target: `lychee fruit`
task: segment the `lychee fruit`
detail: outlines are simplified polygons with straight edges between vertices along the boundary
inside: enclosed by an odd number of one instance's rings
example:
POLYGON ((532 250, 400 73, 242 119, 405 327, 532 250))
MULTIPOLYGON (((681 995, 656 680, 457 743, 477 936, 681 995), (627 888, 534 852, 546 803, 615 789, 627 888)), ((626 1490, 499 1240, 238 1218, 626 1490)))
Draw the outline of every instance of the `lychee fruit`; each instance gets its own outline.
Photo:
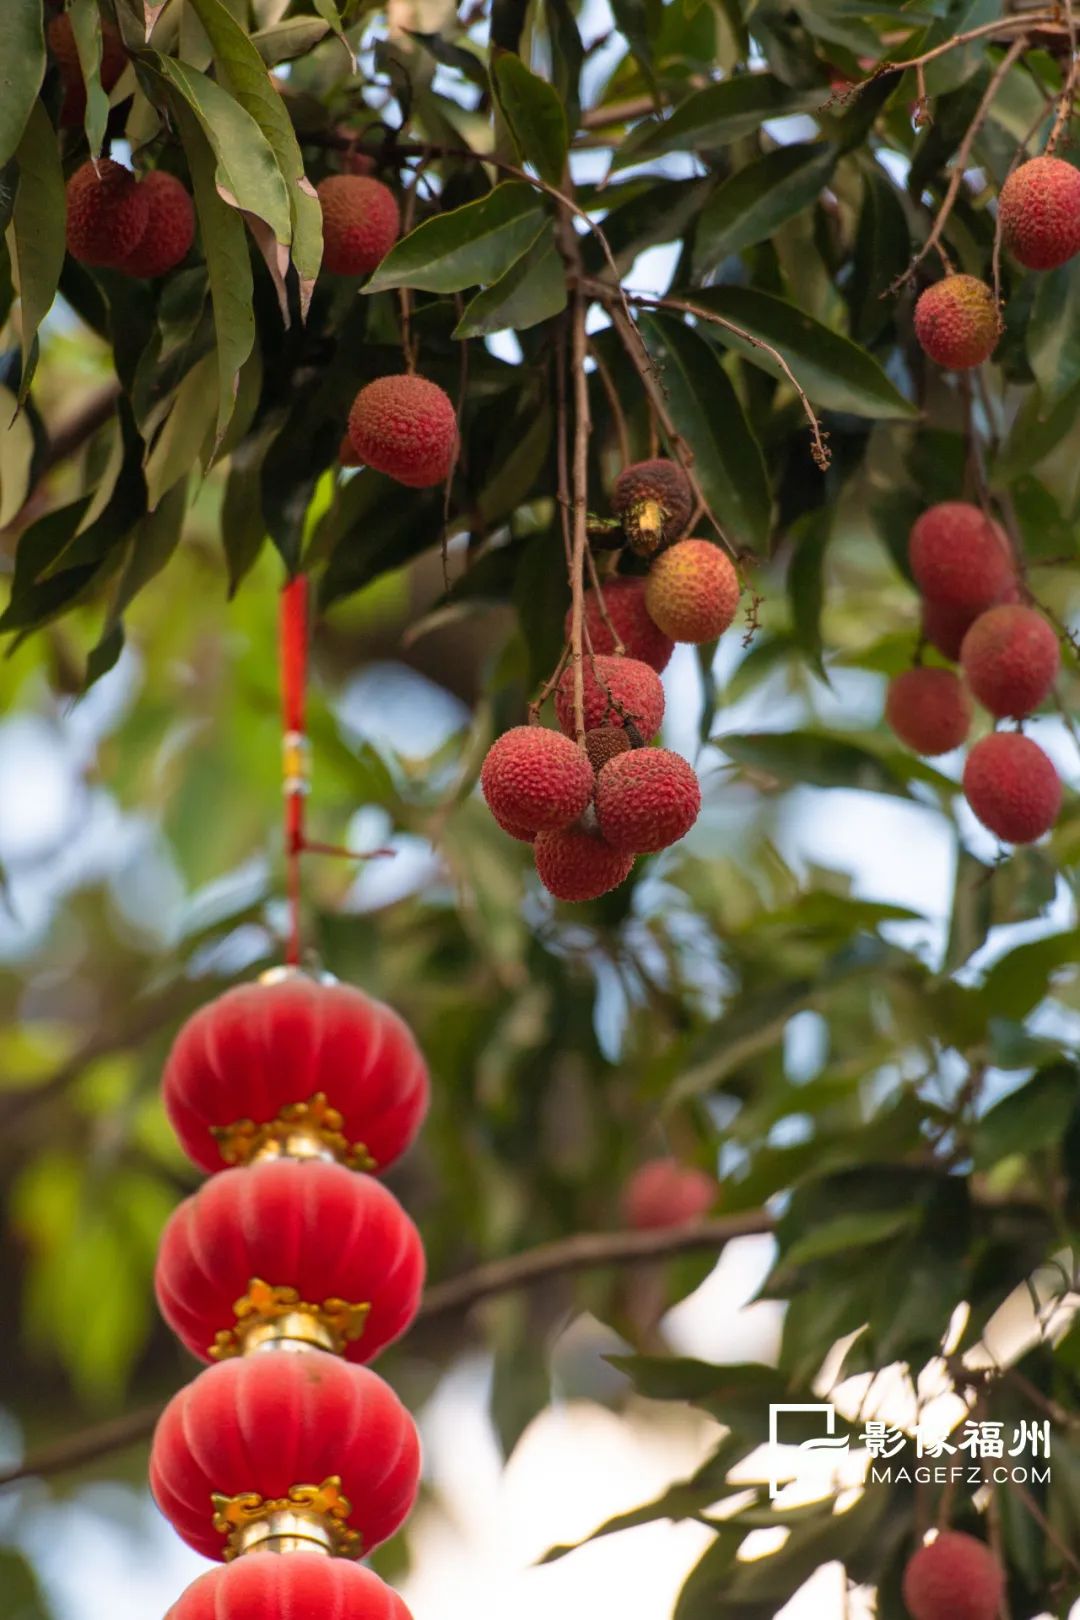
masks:
POLYGON ((531 832, 563 828, 578 818, 591 801, 595 784, 593 771, 586 754, 566 736, 538 725, 514 727, 495 741, 484 759, 480 778, 483 795, 500 822, 531 832))
POLYGON ((902 1585, 903 1600, 913 1620, 997 1620, 1004 1591, 1004 1573, 996 1556, 983 1542, 962 1532, 947 1530, 941 1532, 934 1541, 918 1548, 906 1565, 902 1585))
POLYGON ((400 230, 400 210, 393 192, 379 180, 357 174, 343 174, 324 178, 316 188, 323 215, 323 268, 334 274, 363 275, 374 270, 397 240, 400 230))
MULTIPOLYGON (((586 656, 583 667, 584 705, 584 725, 586 731, 599 727, 632 725, 643 741, 650 741, 661 727, 664 711, 663 688, 656 671, 640 660, 612 655, 599 655, 592 659, 586 656)), ((556 715, 561 728, 569 737, 575 734, 573 665, 568 664, 557 686, 555 697, 556 715)))
MULTIPOLYGON (((595 654, 610 654, 616 648, 612 628, 624 647, 625 653, 648 664, 659 673, 665 668, 673 651, 673 641, 656 624, 646 608, 646 581, 638 578, 614 578, 604 583, 598 592, 590 589, 584 597, 586 645, 595 654), (600 596, 607 615, 606 621, 600 603, 600 596)), ((565 623, 565 634, 570 637, 572 612, 568 611, 565 623)))
MULTIPOLYGON (((958 661, 964 636, 975 620, 984 610, 958 609, 939 602, 923 600, 922 629, 924 637, 947 658, 954 662, 958 661)), ((1007 586, 994 605, 1019 601, 1019 590, 1015 574, 1011 573, 1007 586)))
POLYGON ((425 488, 444 483, 452 468, 459 435, 454 407, 448 395, 435 383, 416 375, 406 374, 381 377, 363 387, 354 399, 349 418, 349 433, 360 462, 411 488, 425 488))
POLYGON ((622 1213, 626 1225, 637 1230, 662 1229, 681 1225, 700 1219, 712 1209, 716 1201, 718 1189, 716 1181, 703 1170, 683 1165, 670 1156, 648 1161, 640 1166, 628 1180, 622 1196, 622 1213))
POLYGON ((73 258, 89 266, 118 268, 131 256, 141 241, 149 220, 150 200, 145 187, 137 183, 135 175, 123 165, 110 159, 100 159, 97 164, 89 160, 75 170, 67 183, 67 247, 73 258))
POLYGON ((890 681, 885 706, 886 720, 896 735, 917 754, 930 757, 946 753, 959 746, 967 738, 972 718, 972 704, 963 683, 954 672, 937 668, 919 667, 904 672, 890 681))
MULTIPOLYGON (((84 121, 86 109, 86 95, 84 78, 70 18, 66 11, 62 11, 50 21, 47 31, 48 44, 58 66, 64 91, 59 120, 63 127, 77 126, 84 121)), ((121 35, 111 22, 101 19, 101 58, 98 72, 103 91, 110 92, 121 77, 128 60, 121 35)))
POLYGON ((1039 707, 1049 693, 1060 669, 1060 653, 1057 635, 1044 617, 1034 609, 1020 604, 995 606, 977 618, 964 637, 960 657, 972 690, 979 702, 997 718, 1021 718, 1039 707))
POLYGON ((1000 330, 1000 317, 993 291, 987 284, 970 275, 953 274, 925 289, 915 306, 914 323, 916 336, 925 353, 939 365, 956 370, 973 368, 988 359, 996 346, 1000 330))
POLYGON ((1053 826, 1060 809, 1062 794, 1061 782, 1052 761, 1038 745, 1018 732, 995 732, 981 739, 971 750, 964 768, 962 784, 968 803, 980 822, 1004 842, 1026 844, 1036 841, 1053 826))
POLYGON ((651 556, 684 534, 689 524, 694 505, 693 489, 686 473, 677 463, 663 459, 653 459, 629 465, 617 478, 612 495, 612 509, 620 521, 631 548, 640 555, 651 556))
POLYGON ((543 884, 555 898, 565 901, 586 901, 595 899, 617 887, 629 874, 634 864, 634 855, 614 850, 598 833, 578 823, 558 830, 538 833, 534 848, 536 869, 543 884))
POLYGON ((976 614, 1000 600, 1015 578, 1006 535, 977 507, 963 501, 942 502, 924 511, 912 526, 909 543, 909 561, 917 586, 927 600, 976 614))
POLYGON ((625 729, 609 724, 586 731, 584 739, 585 750, 594 771, 598 773, 609 760, 618 754, 627 751, 632 745, 625 729))
POLYGON ((533 843, 537 835, 535 831, 523 827, 511 821, 503 818, 492 809, 491 813, 497 825, 511 837, 518 841, 529 843, 533 843))
POLYGON ((714 640, 730 626, 737 610, 740 586, 735 568, 725 553, 706 539, 686 539, 673 545, 653 562, 646 584, 645 603, 651 617, 661 629, 675 641, 698 644, 714 640))
POLYGON ((1064 159, 1046 155, 1033 158, 1017 167, 1007 179, 1001 190, 998 206, 1003 241, 1016 260, 1027 269, 1048 270, 1064 264, 1080 250, 1080 172, 1064 159))
POLYGON ((638 748, 618 755, 602 768, 596 780, 595 806, 599 829, 613 848, 636 854, 654 853, 675 843, 694 825, 701 807, 700 783, 692 766, 680 755, 668 749, 638 748))
POLYGON ((166 170, 154 170, 137 183, 149 202, 148 222, 139 243, 119 267, 127 274, 147 279, 163 275, 180 265, 191 249, 195 233, 195 211, 191 196, 181 181, 166 170))

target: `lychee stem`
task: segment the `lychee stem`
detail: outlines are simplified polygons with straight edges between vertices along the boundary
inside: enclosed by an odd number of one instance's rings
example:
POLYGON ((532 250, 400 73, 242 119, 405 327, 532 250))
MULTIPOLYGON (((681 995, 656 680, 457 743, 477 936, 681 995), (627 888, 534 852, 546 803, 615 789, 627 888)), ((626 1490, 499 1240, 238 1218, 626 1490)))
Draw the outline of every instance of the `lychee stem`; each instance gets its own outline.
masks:
MULTIPOLYGON (((570 583, 572 596, 571 643, 575 729, 577 744, 584 749, 584 671, 583 666, 584 574, 587 549, 587 498, 588 444, 591 431, 587 375, 585 369, 587 349, 586 322, 586 301, 579 286, 574 288, 571 309, 571 360, 574 395, 574 430, 572 468, 572 498, 573 528, 570 583)), ((572 228, 567 220, 567 235, 573 235, 572 228)))

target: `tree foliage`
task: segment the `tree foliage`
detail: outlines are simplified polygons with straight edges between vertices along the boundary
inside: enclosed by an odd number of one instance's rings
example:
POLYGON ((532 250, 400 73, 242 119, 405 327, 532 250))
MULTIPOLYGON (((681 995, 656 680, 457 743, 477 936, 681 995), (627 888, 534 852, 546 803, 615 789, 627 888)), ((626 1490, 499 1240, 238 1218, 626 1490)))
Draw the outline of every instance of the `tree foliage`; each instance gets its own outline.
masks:
MULTIPOLYGON (((837 1558, 893 1620, 903 1563, 937 1512, 988 1537, 1008 1565, 1010 1614, 1062 1613, 1080 1595, 1076 1329, 1053 1305, 1075 1293, 1073 1231, 1080 1214, 1080 1110, 1074 874, 1080 819, 1071 793, 1048 842, 1004 856, 965 810, 955 773, 907 753, 880 722, 882 679, 911 665, 920 631, 905 549, 912 518, 936 500, 974 499, 1006 525, 1032 598, 1065 631, 1074 610, 1080 487, 1080 258, 1036 276, 999 253, 995 198, 1016 160, 1072 126, 1072 16, 946 0, 862 7, 845 0, 613 0, 612 21, 565 0, 371 10, 350 0, 72 0, 68 10, 86 85, 84 117, 71 124, 41 0, 13 0, 0 72, 1 558, 5 571, 3 711, 68 739, 71 816, 45 851, 10 857, 11 940, 0 975, 0 1157, 28 1448, 121 1403, 157 1400, 189 1372, 154 1315, 150 1279, 160 1223, 193 1178, 166 1129, 155 1090, 168 1040, 188 1011, 277 957, 281 862, 260 855, 278 791, 275 586, 302 568, 318 585, 312 724, 319 834, 395 844, 397 861, 352 870, 310 863, 310 932, 326 966, 394 1002, 416 1028, 437 1078, 432 1125, 393 1183, 421 1219, 435 1281, 539 1243, 616 1226, 621 1186, 650 1150, 722 1170, 724 1214, 768 1211, 777 1247, 764 1295, 787 1304, 777 1365, 708 1366, 659 1354, 621 1271, 593 1270, 425 1328, 388 1358, 388 1374, 414 1403, 476 1335, 494 1355, 493 1412, 507 1451, 551 1394, 547 1349, 570 1312, 591 1311, 626 1340, 620 1390, 700 1405, 724 1430, 699 1474, 599 1533, 660 1517, 700 1520, 716 1537, 679 1598, 676 1620, 771 1618, 820 1564, 837 1558), (662 449, 692 468, 705 529, 736 555, 746 585, 744 632, 679 664, 673 724, 698 749, 706 812, 690 839, 589 908, 554 908, 537 891, 527 848, 496 835, 473 789, 486 742, 522 715, 559 660, 570 593, 564 545, 575 450, 597 515, 621 466, 662 449), (984 1419, 1055 1421, 1052 1480, 1027 1490, 869 1485, 854 1507, 790 1510, 735 1494, 728 1475, 766 1439, 769 1403, 820 1400, 819 1372, 843 1339, 836 1379, 901 1364, 914 1376, 935 1357, 984 1419), (82 266, 65 253, 64 179, 89 157, 129 152, 136 168, 167 167, 193 191, 199 236, 183 266, 152 283, 82 266), (444 497, 338 461, 350 403, 365 381, 415 366, 456 401, 461 451, 444 497), (789 832, 798 814, 836 818, 855 854, 873 803, 900 806, 903 841, 948 836, 948 872, 931 915, 866 896, 847 871, 799 861, 789 832), (911 307, 937 262, 916 254, 936 228, 949 265, 1000 284, 1005 329, 992 362, 971 375, 940 372, 914 342, 911 307), (403 200, 403 236, 369 279, 322 275, 317 181, 350 165, 378 174, 403 200), (1030 1285, 1042 1302, 1030 1338, 989 1375, 966 1361, 997 1311, 1030 1285), (392 658, 455 696, 410 686, 406 719, 370 665, 392 658), (102 25, 120 30, 128 65, 103 88, 102 25), (745 1537, 772 1525, 790 1532, 773 1556, 739 1560, 745 1537), (434 738, 412 715, 451 708, 434 738)), ((1074 779, 1076 665, 1069 636, 1055 705, 1034 727, 1074 779)), ((664 1266, 666 1304, 698 1286, 712 1255, 664 1266)), ((95 1463, 136 1482, 145 1459, 95 1463)), ((19 1565, 27 1615, 44 1603, 19 1565)))

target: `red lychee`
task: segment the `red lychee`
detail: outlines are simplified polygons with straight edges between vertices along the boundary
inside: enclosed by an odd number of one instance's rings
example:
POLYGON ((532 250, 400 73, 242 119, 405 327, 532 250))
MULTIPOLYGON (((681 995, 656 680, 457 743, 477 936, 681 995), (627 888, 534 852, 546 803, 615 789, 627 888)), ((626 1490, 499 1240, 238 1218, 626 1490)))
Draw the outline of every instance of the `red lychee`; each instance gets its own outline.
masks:
MULTIPOLYGON (((659 676, 650 666, 637 659, 601 654, 594 659, 585 658, 583 668, 585 729, 632 724, 645 742, 651 740, 660 728, 664 712, 664 695, 659 676)), ((570 737, 575 733, 573 666, 568 665, 559 681, 555 696, 556 714, 561 729, 570 737)))
MULTIPOLYGON (((615 578, 603 583, 600 592, 611 629, 605 619, 596 590, 587 591, 584 598, 586 645, 595 654, 611 654, 615 646, 612 628, 617 634, 627 655, 645 662, 658 672, 665 668, 673 652, 673 642, 654 622, 646 608, 646 581, 638 578, 615 578)), ((568 610, 565 623, 565 636, 570 637, 572 612, 568 610)))
POLYGON ((409 487, 424 488, 444 483, 452 468, 457 442, 457 423, 452 401, 438 385, 418 375, 384 376, 366 385, 355 397, 349 417, 349 433, 360 462, 409 487))
POLYGON ((919 1548, 908 1562, 903 1575, 903 1600, 913 1620, 997 1620, 1004 1591, 1004 1574, 996 1556, 984 1543, 965 1533, 945 1530, 934 1541, 919 1548))
MULTIPOLYGON (((47 31, 48 44, 58 66, 64 91, 59 120, 63 128, 80 125, 85 118, 86 104, 85 84, 71 21, 67 11, 62 11, 50 21, 47 31)), ((103 18, 101 25, 101 58, 99 68, 99 77, 104 92, 109 93, 121 77, 128 60, 121 36, 113 24, 103 18)))
POLYGON ((576 820, 591 802, 596 779, 586 754, 566 736, 538 725, 514 727, 495 741, 484 759, 480 779, 484 796, 500 823, 528 832, 561 828, 576 820))
POLYGON ((700 783, 692 766, 678 754, 666 749, 639 748, 620 754, 605 765, 597 776, 595 801, 597 820, 602 834, 614 848, 638 855, 665 849, 686 834, 696 821, 701 805, 700 783))
POLYGON ((363 175, 344 174, 324 178, 317 188, 323 219, 323 269, 335 274, 364 275, 374 270, 397 240, 400 230, 400 212, 394 193, 382 182, 363 175))
POLYGON ((624 728, 610 725, 606 725, 586 731, 584 739, 586 753, 595 772, 599 772, 606 763, 617 754, 627 751, 632 745, 624 728))
POLYGON ((1061 665, 1058 638, 1047 620, 1033 608, 1021 605, 1000 605, 989 610, 975 620, 962 641, 961 660, 973 693, 980 703, 997 718, 1021 718, 1039 707, 1051 690, 1061 665))
POLYGON ((956 370, 973 368, 988 359, 996 346, 1000 330, 1000 316, 992 288, 971 275, 954 274, 925 289, 917 301, 914 314, 915 333, 924 352, 939 365, 956 370))
POLYGON ((1029 269, 1048 270, 1064 264, 1080 250, 1080 172, 1065 160, 1051 156, 1038 156, 1016 167, 1002 188, 998 206, 1002 235, 1005 245, 1020 264, 1029 269))
POLYGON ((195 228, 195 211, 191 196, 181 181, 166 170, 154 170, 137 183, 150 204, 147 225, 137 246, 118 267, 130 275, 147 279, 163 275, 178 266, 186 258, 194 240, 195 228))
POLYGON ((1053 762, 1035 742, 1017 732, 995 732, 979 741, 970 751, 963 773, 963 790, 974 815, 990 831, 1007 843, 1026 844, 1036 841, 1053 826, 1061 806, 1062 786, 1053 762))
POLYGON ((730 626, 737 610, 740 587, 735 568, 725 553, 708 540, 690 538, 674 544, 653 561, 646 584, 645 601, 649 614, 659 627, 675 641, 698 644, 714 640, 730 626))
POLYGON ((672 1157, 649 1160, 637 1169, 626 1184, 622 1199, 623 1218, 627 1226, 638 1230, 657 1229, 678 1226, 700 1219, 711 1210, 716 1201, 718 1189, 716 1181, 703 1170, 683 1165, 672 1157))
POLYGON ((956 501, 937 504, 921 514, 912 527, 909 544, 910 565, 918 588, 927 599, 956 610, 966 610, 976 614, 1000 600, 1013 581, 1014 573, 1005 535, 977 506, 956 501))
POLYGON ((577 824, 559 830, 537 834, 534 848, 536 869, 543 884, 555 898, 566 901, 585 901, 595 899, 615 888, 630 874, 635 856, 614 850, 597 832, 577 824))
POLYGON ((67 183, 67 245, 72 257, 89 266, 119 268, 136 249, 147 227, 150 209, 150 200, 145 187, 137 183, 134 174, 121 164, 110 159, 100 159, 96 165, 89 160, 74 171, 67 183))
POLYGON ((694 501, 693 490, 687 474, 677 463, 662 459, 653 459, 632 464, 620 474, 613 489, 612 508, 621 523, 631 548, 641 555, 650 556, 685 533, 693 513, 694 501))
POLYGON ((891 680, 887 693, 885 711, 886 720, 899 739, 918 754, 930 757, 946 753, 957 747, 966 739, 972 719, 972 705, 964 685, 954 672, 935 668, 919 667, 907 671, 891 680))
MULTIPOLYGON (((964 636, 975 620, 984 610, 957 609, 938 602, 923 600, 922 628, 925 638, 947 658, 954 662, 958 661, 964 636)), ((1015 575, 1010 573, 1009 581, 998 602, 1015 602, 1019 600, 1019 591, 1015 575)))

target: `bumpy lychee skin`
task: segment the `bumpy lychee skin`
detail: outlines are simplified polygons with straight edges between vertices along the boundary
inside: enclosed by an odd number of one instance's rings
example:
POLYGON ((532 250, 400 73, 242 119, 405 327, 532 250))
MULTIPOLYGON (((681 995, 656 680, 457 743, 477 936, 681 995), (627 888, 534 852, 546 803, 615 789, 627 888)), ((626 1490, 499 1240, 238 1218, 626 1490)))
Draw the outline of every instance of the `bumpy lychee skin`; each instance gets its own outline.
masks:
POLYGON ((677 463, 662 459, 654 459, 632 464, 619 475, 612 494, 612 509, 620 521, 631 548, 640 555, 651 556, 684 534, 693 512, 693 491, 688 476, 677 463))
POLYGON ((701 805, 700 783, 692 766, 678 754, 666 749, 640 748, 619 755, 604 766, 596 779, 595 809, 601 832, 613 848, 636 854, 653 853, 668 847, 686 834, 696 821, 701 805))
POLYGON ((698 644, 714 640, 730 626, 737 611, 740 587, 735 568, 724 552, 707 540, 690 538, 674 544, 653 562, 646 584, 645 601, 649 614, 659 627, 675 641, 698 644))
POLYGON ((1063 264, 1080 251, 1080 172, 1069 163, 1053 156, 1038 156, 1016 167, 1002 188, 998 205, 1003 241, 1016 260, 1027 269, 1048 270, 1063 264))
POLYGON ((961 650, 961 661, 976 699, 997 718, 1020 718, 1033 712, 1047 698, 1061 666, 1058 638, 1047 620, 1037 610, 1019 604, 996 606, 977 618, 965 635, 961 650))
POLYGON ((354 400, 349 419, 349 433, 360 462, 409 487, 424 488, 444 483, 452 467, 458 438, 457 422, 452 401, 438 385, 417 375, 398 375, 378 378, 361 389, 354 400))
MULTIPOLYGON (((84 79, 69 15, 62 11, 50 21, 47 31, 48 44, 59 69, 64 91, 60 114, 60 124, 65 127, 74 127, 84 122, 86 107, 86 96, 84 79)), ((121 36, 113 24, 103 18, 101 28, 102 46, 98 77, 106 94, 111 91, 121 76, 128 60, 121 36)))
POLYGON ((1042 749, 1030 739, 1016 732, 995 732, 979 741, 970 752, 963 772, 963 789, 971 809, 982 824, 1004 842, 1024 845, 1036 841, 1053 826, 1061 806, 1062 788, 1055 766, 1042 749))
POLYGON ((902 1589, 904 1602, 913 1620, 997 1620, 1004 1590, 1004 1575, 997 1558, 984 1543, 962 1532, 942 1531, 932 1543, 920 1547, 909 1560, 904 1573, 902 1589))
POLYGON ((147 225, 137 246, 119 267, 126 273, 139 278, 150 279, 167 273, 182 263, 190 251, 195 236, 195 211, 191 196, 180 180, 163 169, 149 172, 138 184, 150 204, 147 225))
POLYGON ((1014 581, 1014 573, 1004 533, 977 507, 965 502, 944 502, 926 509, 913 525, 909 541, 909 561, 917 586, 927 600, 975 615, 1000 600, 1014 581))
POLYGON ((916 336, 925 353, 940 366, 955 370, 969 369, 979 365, 989 358, 997 344, 1000 330, 1000 316, 992 289, 979 279, 968 275, 955 274, 925 289, 915 306, 914 323, 916 336))
POLYGON ((610 725, 606 725, 586 731, 584 739, 586 754, 595 772, 599 772, 608 761, 616 755, 627 751, 632 745, 624 728, 610 725))
POLYGON ((959 746, 967 738, 972 718, 972 704, 963 683, 953 671, 921 667, 909 670, 894 678, 889 684, 885 709, 886 720, 899 739, 918 754, 931 757, 946 753, 959 746))
POLYGON ((647 1161, 634 1172, 627 1183, 622 1196, 622 1213, 626 1225, 637 1230, 670 1228, 700 1219, 712 1209, 717 1199, 717 1182, 703 1170, 682 1165, 674 1158, 666 1157, 647 1161))
POLYGON ((343 174, 326 178, 316 187, 323 215, 323 268, 333 274, 364 275, 374 270, 397 240, 400 232, 400 211, 394 193, 380 181, 363 175, 343 174))
POLYGON ((100 159, 96 167, 90 160, 80 166, 67 181, 67 245, 72 257, 89 266, 120 268, 133 253, 141 241, 149 220, 150 198, 129 169, 110 159, 100 159))
MULTIPOLYGON (((593 659, 586 658, 583 667, 584 704, 584 724, 586 731, 603 726, 623 726, 629 721, 644 741, 650 741, 661 727, 664 711, 664 692, 657 673, 648 665, 637 659, 601 654, 593 659)), ((569 737, 575 734, 573 666, 568 664, 559 682, 555 696, 556 715, 561 728, 569 737)))
POLYGON ((502 823, 530 832, 559 829, 576 820, 590 803, 594 788, 594 773, 586 755, 566 735, 538 726, 516 726, 499 738, 488 751, 481 770, 481 785, 486 801, 502 823))
MULTIPOLYGON (((926 640, 952 662, 959 661, 963 639, 971 626, 984 610, 958 609, 939 602, 923 600, 922 630, 926 640)), ((1010 574, 1010 579, 998 602, 1010 603, 1019 601, 1019 589, 1015 575, 1010 574)))
MULTIPOLYGON (((622 643, 625 653, 648 664, 659 673, 665 668, 673 651, 674 643, 657 625, 646 610, 646 581, 638 578, 615 578, 604 583, 600 590, 607 616, 605 621, 597 591, 591 590, 584 595, 586 643, 595 654, 611 654, 614 650, 613 628, 622 643)), ((569 639, 571 628, 571 611, 567 612, 564 631, 569 639)))
POLYGON ((634 855, 614 850, 598 833, 578 824, 558 830, 538 833, 534 848, 536 870, 543 884, 554 897, 562 901, 581 902, 595 899, 614 889, 626 879, 634 864, 634 855))

